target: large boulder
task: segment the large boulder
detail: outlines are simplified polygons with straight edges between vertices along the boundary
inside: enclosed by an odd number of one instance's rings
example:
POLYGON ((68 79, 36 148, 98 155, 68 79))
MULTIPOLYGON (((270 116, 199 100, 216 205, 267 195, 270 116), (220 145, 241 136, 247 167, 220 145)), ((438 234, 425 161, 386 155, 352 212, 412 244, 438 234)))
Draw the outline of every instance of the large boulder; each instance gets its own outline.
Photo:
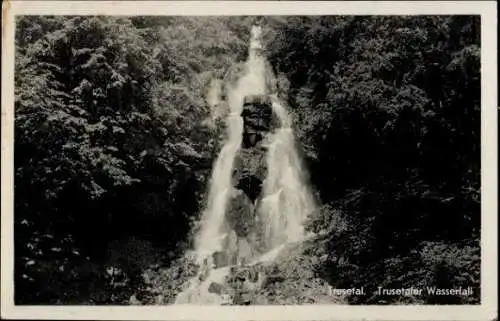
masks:
POLYGON ((244 97, 242 115, 244 125, 243 134, 243 148, 250 148, 256 146, 261 141, 262 141, 271 128, 272 118, 272 102, 270 97, 265 95, 252 95, 244 97))
POLYGON ((240 178, 244 175, 251 175, 261 180, 264 180, 266 175, 266 150, 262 145, 257 148, 245 149, 241 149, 236 156, 235 165, 238 174, 240 172, 240 178))
POLYGON ((214 282, 212 282, 209 286, 208 291, 209 293, 222 294, 223 290, 223 286, 221 284, 214 282))
POLYGON ((261 193, 262 183, 266 175, 266 155, 265 138, 271 129, 273 120, 272 101, 270 97, 265 95, 249 95, 244 98, 243 105, 242 116, 244 125, 242 147, 236 158, 235 163, 234 181, 237 188, 243 190, 252 201, 255 201, 261 193))
POLYGON ((259 196, 262 188, 262 183, 265 178, 267 170, 265 151, 263 147, 253 147, 255 148, 241 149, 236 156, 233 177, 234 186, 238 189, 243 191, 253 203, 259 196))

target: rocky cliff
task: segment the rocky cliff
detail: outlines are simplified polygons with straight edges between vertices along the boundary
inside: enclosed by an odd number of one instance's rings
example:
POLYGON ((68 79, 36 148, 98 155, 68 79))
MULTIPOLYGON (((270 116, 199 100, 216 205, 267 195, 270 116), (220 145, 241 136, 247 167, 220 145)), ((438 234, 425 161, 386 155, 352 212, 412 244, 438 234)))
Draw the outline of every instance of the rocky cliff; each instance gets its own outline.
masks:
POLYGON ((227 208, 226 216, 230 231, 227 237, 227 248, 236 248, 237 258, 223 258, 229 262, 243 263, 248 262, 258 252, 259 246, 257 242, 256 229, 257 219, 255 211, 262 189, 262 184, 266 175, 266 154, 265 137, 272 128, 273 119, 272 114, 271 102, 268 96, 255 95, 245 97, 242 115, 244 127, 243 132, 242 146, 235 160, 233 176, 233 183, 234 189, 227 208))

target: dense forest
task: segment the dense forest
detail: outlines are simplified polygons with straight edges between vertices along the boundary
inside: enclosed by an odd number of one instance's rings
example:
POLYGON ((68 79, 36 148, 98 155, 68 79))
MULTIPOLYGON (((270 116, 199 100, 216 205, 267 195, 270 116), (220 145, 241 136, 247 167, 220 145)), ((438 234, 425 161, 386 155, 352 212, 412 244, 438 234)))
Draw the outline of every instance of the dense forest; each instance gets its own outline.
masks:
MULTIPOLYGON (((246 59, 250 28, 256 17, 76 17, 27 16, 18 18, 16 27, 15 112, 15 295, 16 304, 152 304, 157 293, 174 296, 182 275, 191 273, 183 255, 192 245, 192 230, 203 206, 212 164, 220 148, 222 126, 206 99, 211 80, 225 76, 233 66, 246 59), (162 275, 163 282, 151 282, 151 274, 162 275)), ((279 79, 280 97, 294 115, 297 138, 321 207, 309 219, 307 228, 318 235, 295 257, 277 267, 276 273, 309 270, 335 288, 366 287, 474 287, 474 296, 405 297, 349 297, 351 304, 410 303, 479 303, 480 288, 480 19, 472 16, 330 16, 308 17, 263 17, 259 20, 265 30, 265 53, 279 79), (307 270, 289 266, 305 263, 307 270)), ((309 275, 294 274, 282 283, 299 291, 290 279, 305 284, 309 275)), ((273 302, 287 302, 285 287, 273 302)))

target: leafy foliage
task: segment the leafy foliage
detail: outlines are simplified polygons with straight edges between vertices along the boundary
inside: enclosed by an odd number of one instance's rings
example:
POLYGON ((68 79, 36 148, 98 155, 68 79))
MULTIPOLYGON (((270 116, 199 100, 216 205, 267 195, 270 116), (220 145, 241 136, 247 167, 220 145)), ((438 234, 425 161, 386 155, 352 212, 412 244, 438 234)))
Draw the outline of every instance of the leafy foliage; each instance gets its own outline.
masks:
MULTIPOLYGON (((218 147, 214 129, 202 124, 211 112, 204 98, 209 81, 218 74, 222 74, 246 51, 245 43, 224 18, 167 17, 155 19, 100 17, 26 17, 17 20, 15 85, 16 89, 15 142, 16 301, 20 303, 89 302, 109 302, 109 293, 96 300, 77 283, 78 278, 101 280, 101 290, 109 285, 109 274, 103 266, 116 262, 109 268, 122 270, 130 288, 140 286, 142 270, 154 262, 163 261, 166 265, 188 245, 191 221, 196 219, 215 151, 218 147), (129 260, 114 259, 112 241, 120 242, 130 238, 132 245, 127 248, 116 248, 115 252, 129 252, 135 248, 158 248, 163 260, 144 260, 145 253, 129 260), (62 294, 54 285, 63 287, 72 293, 62 294), (80 269, 81 264, 90 265, 92 272, 80 269)), ((111 300, 117 304, 129 299, 125 296, 111 300)))
MULTIPOLYGON (((407 287, 416 283, 409 275, 417 273, 421 284, 432 286, 435 278, 424 274, 438 266, 445 270, 444 275, 465 275, 468 281, 450 280, 448 287, 463 285, 478 286, 479 256, 472 253, 477 251, 480 227, 480 76, 479 18, 466 16, 392 17, 293 17, 268 22, 275 27, 267 36, 269 57, 276 69, 290 80, 288 92, 283 93, 296 114, 299 137, 304 144, 313 182, 326 206, 310 221, 310 229, 323 235, 319 243, 329 255, 328 263, 321 268, 332 284, 347 287, 355 285, 373 287, 379 284, 396 284, 390 280, 399 279, 407 287), (448 251, 455 253, 458 261, 448 261, 448 251), (412 250, 422 254, 422 258, 411 257, 412 250), (428 260, 432 257, 444 264, 428 260)), ((466 300, 477 302, 479 296, 476 290, 475 296, 466 300)))

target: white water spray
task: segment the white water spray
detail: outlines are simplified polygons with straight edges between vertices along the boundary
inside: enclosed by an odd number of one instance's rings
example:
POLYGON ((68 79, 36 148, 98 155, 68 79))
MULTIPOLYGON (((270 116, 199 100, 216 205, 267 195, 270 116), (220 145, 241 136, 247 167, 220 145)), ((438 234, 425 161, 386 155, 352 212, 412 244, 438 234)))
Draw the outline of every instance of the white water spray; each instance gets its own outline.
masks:
POLYGON ((270 140, 267 157, 268 174, 264 182, 263 197, 259 210, 259 214, 264 226, 264 242, 268 250, 273 250, 287 243, 301 241, 304 237, 304 220, 315 208, 315 202, 303 176, 304 170, 299 156, 296 149, 290 116, 279 102, 273 102, 273 111, 279 121, 279 126, 274 133, 270 134, 270 140))

